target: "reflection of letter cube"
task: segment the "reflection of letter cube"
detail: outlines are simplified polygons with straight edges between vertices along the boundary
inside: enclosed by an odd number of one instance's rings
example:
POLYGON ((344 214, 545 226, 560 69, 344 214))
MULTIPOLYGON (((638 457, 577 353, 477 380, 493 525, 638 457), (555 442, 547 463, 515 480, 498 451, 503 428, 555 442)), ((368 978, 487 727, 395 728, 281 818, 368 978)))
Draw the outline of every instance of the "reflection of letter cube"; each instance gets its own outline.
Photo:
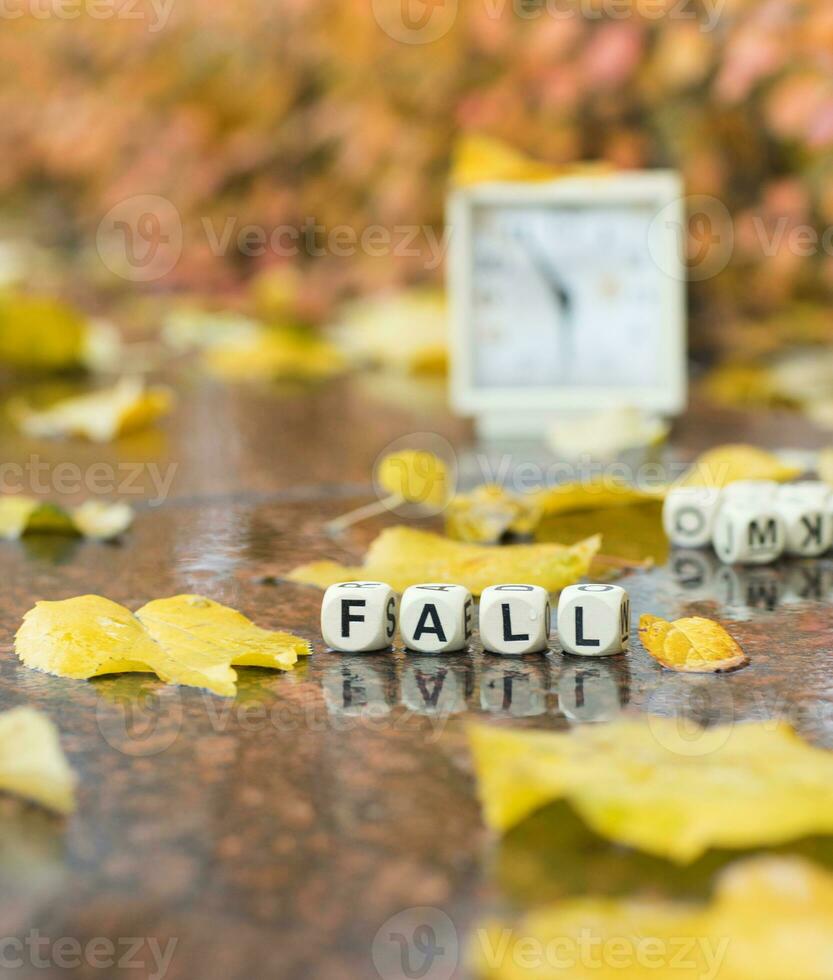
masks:
POLYGON ((494 654, 517 655, 543 651, 548 648, 550 627, 550 613, 549 594, 541 586, 507 584, 487 587, 482 593, 479 608, 479 623, 481 639, 485 650, 494 654))
POLYGON ((332 585, 326 591, 323 599, 321 613, 321 626, 324 642, 330 648, 345 652, 364 652, 383 649, 390 645, 396 626, 396 596, 388 584, 377 582, 346 582, 332 585))
POLYGON ((715 521, 721 502, 721 493, 718 489, 702 487, 680 487, 669 490, 663 506, 663 524, 666 535, 674 545, 694 548, 706 546, 710 543, 715 521))
POLYGON ((627 647, 629 636, 630 610, 628 592, 619 586, 604 584, 572 585, 562 591, 558 604, 557 627, 562 646, 565 652, 588 656, 601 656, 623 652, 627 647))
POLYGON ((826 500, 819 496, 816 500, 810 494, 804 500, 799 497, 787 497, 779 498, 777 508, 785 526, 785 549, 788 554, 803 557, 818 557, 830 548, 833 543, 833 515, 826 500))
POLYGON ((713 542, 714 548, 719 558, 725 563, 762 564, 774 561, 782 554, 785 544, 785 524, 773 505, 749 500, 724 502, 716 521, 713 542))
POLYGON ((422 584, 409 587, 402 596, 400 618, 400 631, 404 645, 411 650, 427 653, 443 653, 464 649, 467 645, 472 633, 472 597, 468 589, 459 585, 441 584, 422 584))

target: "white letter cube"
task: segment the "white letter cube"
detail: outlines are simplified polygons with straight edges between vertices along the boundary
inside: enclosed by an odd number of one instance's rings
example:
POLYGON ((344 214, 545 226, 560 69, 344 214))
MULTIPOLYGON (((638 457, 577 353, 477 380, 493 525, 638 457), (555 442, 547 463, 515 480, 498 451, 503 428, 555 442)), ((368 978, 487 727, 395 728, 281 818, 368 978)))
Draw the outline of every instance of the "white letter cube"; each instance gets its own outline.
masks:
POLYGON ((628 592, 620 586, 606 584, 585 584, 570 586, 562 591, 559 600, 557 618, 557 628, 563 650, 568 653, 587 656, 603 656, 624 652, 628 647, 630 622, 630 606, 628 592))
POLYGON ((324 595, 321 612, 321 629, 325 644, 334 650, 351 653, 380 650, 390 646, 396 627, 396 596, 391 587, 384 582, 355 582, 336 583, 327 589, 324 595))
POLYGON ((677 487, 669 491, 663 505, 663 525, 666 535, 674 545, 693 548, 704 547, 711 542, 714 525, 721 502, 721 493, 719 489, 703 487, 677 487))
POLYGON ((464 649, 470 640, 472 629, 473 601, 470 591, 461 585, 439 583, 410 586, 402 595, 400 615, 400 632, 405 648, 424 653, 444 653, 464 649))
POLYGON ((724 501, 716 522, 713 543, 715 551, 722 561, 729 564, 765 564, 777 560, 783 552, 786 538, 784 522, 777 511, 774 502, 747 500, 724 501))
POLYGON ((548 648, 550 628, 550 610, 549 595, 545 589, 539 586, 520 584, 502 584, 488 587, 482 592, 479 608, 479 624, 481 641, 485 650, 493 654, 518 655, 543 651, 548 648))
POLYGON ((803 557, 818 557, 828 550, 833 542, 833 514, 827 501, 821 496, 814 500, 811 493, 805 500, 795 497, 783 497, 778 500, 777 508, 785 526, 786 543, 785 549, 788 554, 803 557))

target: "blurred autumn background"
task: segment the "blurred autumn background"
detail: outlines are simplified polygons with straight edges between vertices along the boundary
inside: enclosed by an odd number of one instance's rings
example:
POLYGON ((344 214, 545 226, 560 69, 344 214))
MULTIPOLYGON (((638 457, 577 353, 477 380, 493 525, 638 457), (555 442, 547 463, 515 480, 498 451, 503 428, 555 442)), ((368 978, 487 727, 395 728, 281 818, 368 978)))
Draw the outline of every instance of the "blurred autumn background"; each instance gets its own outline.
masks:
POLYGON ((787 343, 822 344, 833 335, 828 308, 833 281, 833 165, 833 5, 827 0, 504 0, 380 0, 352 3, 318 0, 237 3, 210 0, 6 0, 0 51, 0 199, 5 228, 0 275, 19 289, 64 296, 90 308, 126 297, 196 295, 208 303, 306 323, 325 322, 344 299, 443 279, 437 244, 454 147, 467 134, 498 138, 524 154, 554 164, 601 157, 625 168, 672 166, 681 169, 695 205, 689 245, 693 254, 733 238, 728 264, 692 279, 693 346, 728 356, 732 373, 715 381, 718 397, 790 399, 745 363, 739 377, 737 358, 770 354, 787 343), (269 241, 276 229, 308 227, 311 221, 325 237, 338 228, 387 230, 388 247, 319 247, 307 236, 269 241), (138 249, 156 241, 176 251, 173 259, 122 274, 107 251, 113 243, 104 228, 138 249), (432 38, 394 36, 409 2, 414 20, 444 17, 432 38), (700 214, 699 195, 716 206, 700 214))

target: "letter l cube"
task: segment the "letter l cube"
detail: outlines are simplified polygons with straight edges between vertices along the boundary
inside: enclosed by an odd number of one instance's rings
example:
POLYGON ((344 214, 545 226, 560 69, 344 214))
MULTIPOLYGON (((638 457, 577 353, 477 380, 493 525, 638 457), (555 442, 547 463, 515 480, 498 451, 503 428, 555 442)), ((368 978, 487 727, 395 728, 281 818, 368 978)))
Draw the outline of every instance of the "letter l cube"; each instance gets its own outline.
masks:
POLYGON ((628 592, 620 586, 599 583, 570 586, 562 591, 559 600, 557 616, 557 628, 563 650, 568 653, 586 656, 602 656, 620 653, 626 650, 629 640, 630 606, 628 592))

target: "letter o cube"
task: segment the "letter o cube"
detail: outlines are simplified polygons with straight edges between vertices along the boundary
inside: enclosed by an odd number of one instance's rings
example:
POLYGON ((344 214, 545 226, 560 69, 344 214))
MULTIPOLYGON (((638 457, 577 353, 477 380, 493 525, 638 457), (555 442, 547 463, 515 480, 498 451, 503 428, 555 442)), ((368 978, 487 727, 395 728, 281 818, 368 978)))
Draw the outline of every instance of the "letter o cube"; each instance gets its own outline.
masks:
POLYGON ((711 542, 714 525, 721 502, 721 493, 719 489, 703 487, 677 487, 669 491, 664 502, 662 515, 665 534, 674 545, 692 548, 704 547, 711 542))
POLYGON ((784 551, 786 540, 785 523, 777 511, 774 499, 770 502, 746 499, 725 501, 716 520, 713 541, 714 549, 720 559, 726 564, 765 564, 777 560, 784 551))
POLYGON ((321 611, 321 628, 324 641, 328 647, 343 652, 366 652, 384 649, 390 645, 396 628, 396 616, 397 602, 395 593, 387 583, 354 581, 334 584, 327 589, 324 595, 321 611))
POLYGON ((557 616, 558 633, 563 650, 568 653, 586 656, 604 656, 624 652, 628 647, 630 627, 630 603, 627 591, 619 586, 599 583, 569 586, 562 591, 559 600, 557 616))
POLYGON ((548 592, 540 586, 521 584, 503 584, 487 587, 481 595, 479 609, 479 624, 481 641, 485 650, 491 653, 505 655, 519 655, 544 651, 549 646, 550 623, 550 605, 548 592))
POLYGON ((414 651, 426 653, 445 653, 464 649, 470 640, 472 629, 472 596, 468 589, 460 585, 440 583, 427 583, 408 587, 402 595, 400 617, 400 632, 405 647, 414 651))

